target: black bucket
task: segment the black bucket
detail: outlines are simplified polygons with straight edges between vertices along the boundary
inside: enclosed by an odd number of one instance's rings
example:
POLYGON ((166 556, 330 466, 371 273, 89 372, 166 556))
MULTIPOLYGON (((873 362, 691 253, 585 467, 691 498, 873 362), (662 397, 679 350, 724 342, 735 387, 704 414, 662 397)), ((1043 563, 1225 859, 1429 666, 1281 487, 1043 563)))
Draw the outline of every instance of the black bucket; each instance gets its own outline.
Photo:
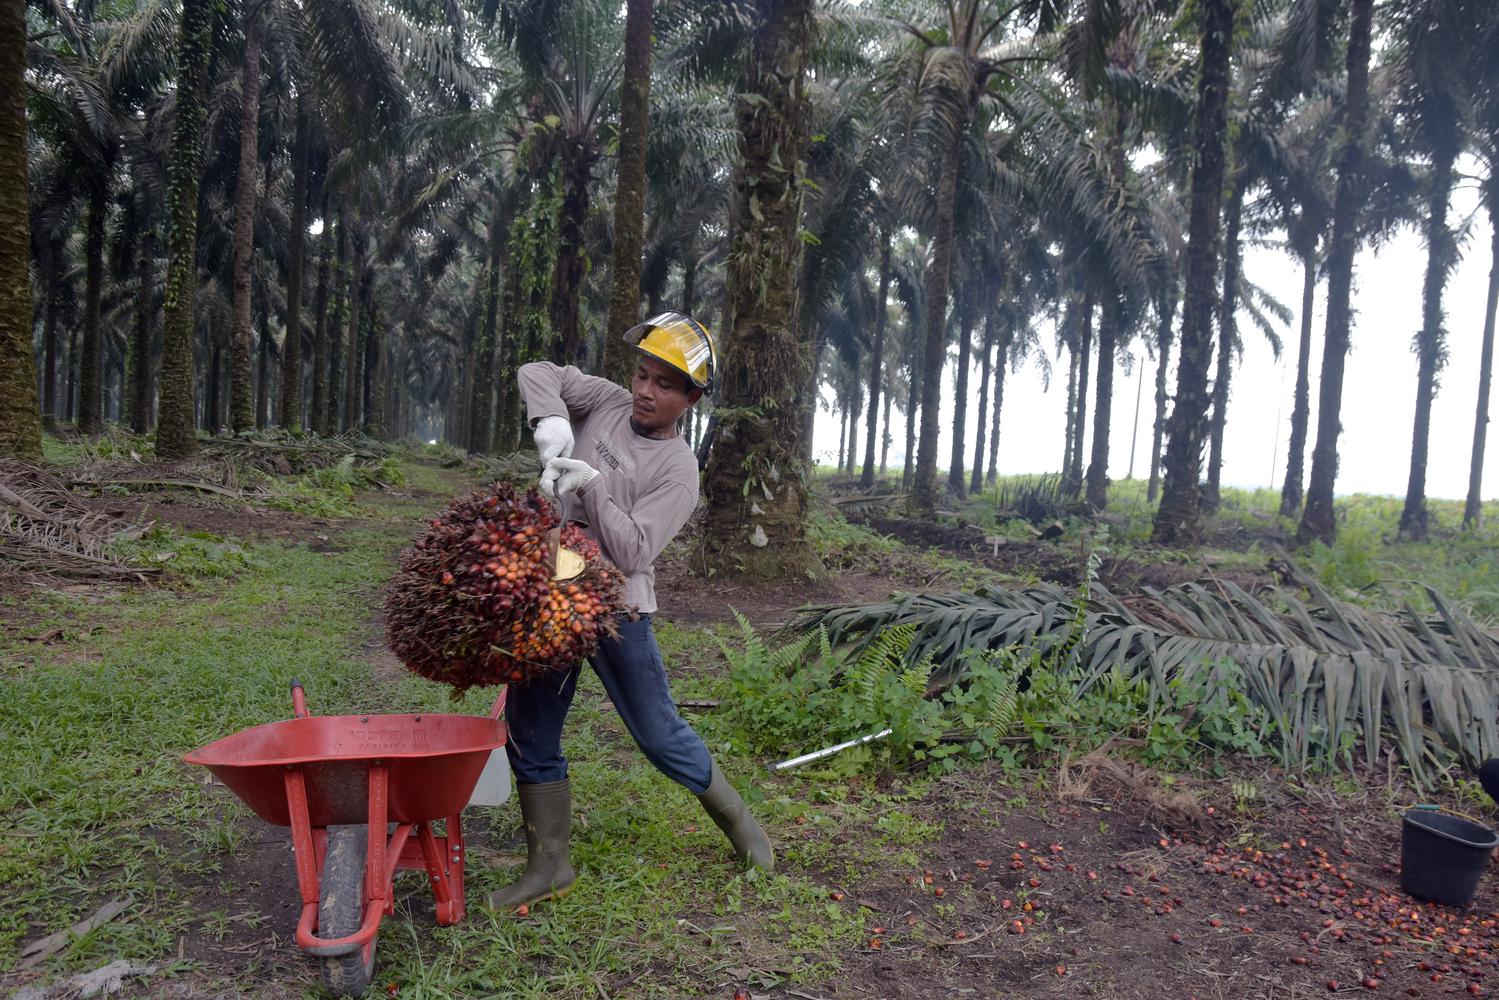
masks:
POLYGON ((1452 906, 1464 906, 1475 897, 1480 879, 1490 860, 1493 850, 1499 846, 1499 836, 1489 827, 1439 811, 1423 809, 1410 809, 1403 814, 1401 889, 1417 898, 1452 906))

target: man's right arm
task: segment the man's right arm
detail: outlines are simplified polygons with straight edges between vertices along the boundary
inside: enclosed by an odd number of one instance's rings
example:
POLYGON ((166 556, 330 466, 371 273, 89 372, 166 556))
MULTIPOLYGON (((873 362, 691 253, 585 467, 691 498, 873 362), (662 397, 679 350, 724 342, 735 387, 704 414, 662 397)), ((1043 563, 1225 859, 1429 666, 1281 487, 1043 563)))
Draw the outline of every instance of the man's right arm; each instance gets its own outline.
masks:
POLYGON ((540 419, 552 416, 563 417, 571 422, 580 421, 594 410, 612 400, 629 399, 629 391, 607 379, 586 375, 574 366, 560 366, 547 362, 533 362, 521 366, 517 375, 519 388, 526 405, 528 426, 534 427, 540 419))

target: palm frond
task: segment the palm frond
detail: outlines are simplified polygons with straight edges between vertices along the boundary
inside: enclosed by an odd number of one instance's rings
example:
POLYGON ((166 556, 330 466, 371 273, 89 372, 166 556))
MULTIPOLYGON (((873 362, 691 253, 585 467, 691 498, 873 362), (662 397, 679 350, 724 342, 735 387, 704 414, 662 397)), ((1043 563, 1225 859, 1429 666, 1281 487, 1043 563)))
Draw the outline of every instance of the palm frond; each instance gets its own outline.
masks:
POLYGON ((1499 752, 1499 722, 1492 708, 1499 700, 1499 641, 1432 592, 1436 615, 1386 615, 1339 603, 1313 583, 1306 599, 1280 589, 1253 595, 1231 582, 1214 580, 1118 599, 1098 585, 1079 596, 1049 585, 1016 590, 985 587, 973 593, 904 595, 880 604, 812 608, 790 631, 823 630, 835 645, 849 645, 854 656, 875 646, 892 628, 915 628, 906 651, 907 663, 934 662, 931 686, 936 690, 960 681, 969 650, 1049 649, 1081 694, 1115 671, 1127 679, 1144 678, 1157 693, 1176 681, 1189 682, 1222 661, 1233 661, 1248 681, 1248 696, 1276 720, 1276 736, 1286 766, 1345 766, 1360 741, 1366 763, 1374 766, 1387 739, 1419 783, 1454 759, 1472 765, 1499 752))

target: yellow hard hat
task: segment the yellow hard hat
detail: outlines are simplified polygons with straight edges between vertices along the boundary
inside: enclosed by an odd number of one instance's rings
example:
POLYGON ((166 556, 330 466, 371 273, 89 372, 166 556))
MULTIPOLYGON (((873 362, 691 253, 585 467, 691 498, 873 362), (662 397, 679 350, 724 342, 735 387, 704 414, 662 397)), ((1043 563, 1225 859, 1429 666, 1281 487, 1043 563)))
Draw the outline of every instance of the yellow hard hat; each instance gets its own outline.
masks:
POLYGON ((652 317, 628 330, 624 336, 641 353, 659 360, 684 374, 694 386, 704 391, 712 390, 716 372, 717 354, 715 341, 707 328, 687 315, 675 312, 666 312, 652 317))

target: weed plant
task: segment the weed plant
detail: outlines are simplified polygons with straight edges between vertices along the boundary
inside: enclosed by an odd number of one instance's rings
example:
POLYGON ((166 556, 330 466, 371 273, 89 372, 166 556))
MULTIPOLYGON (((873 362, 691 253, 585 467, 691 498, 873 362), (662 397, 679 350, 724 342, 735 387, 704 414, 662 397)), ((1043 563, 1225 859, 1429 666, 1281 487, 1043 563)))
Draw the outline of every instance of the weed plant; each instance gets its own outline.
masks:
POLYGON ((912 664, 906 654, 913 627, 893 627, 853 661, 831 646, 824 630, 773 648, 741 617, 738 642, 719 640, 729 667, 729 714, 744 751, 789 756, 891 729, 891 735, 847 750, 816 767, 834 774, 920 768, 935 776, 951 772, 963 761, 998 759, 1013 771, 1039 754, 1064 750, 1077 755, 1110 743, 1151 764, 1171 768, 1220 767, 1222 754, 1266 755, 1275 744, 1273 719, 1244 695, 1244 680, 1237 666, 1226 661, 1155 693, 1146 678, 1114 671, 1084 690, 1066 664, 1074 638, 1066 636, 1034 646, 966 653, 960 682, 935 692, 930 686, 933 665, 927 658, 912 664))

